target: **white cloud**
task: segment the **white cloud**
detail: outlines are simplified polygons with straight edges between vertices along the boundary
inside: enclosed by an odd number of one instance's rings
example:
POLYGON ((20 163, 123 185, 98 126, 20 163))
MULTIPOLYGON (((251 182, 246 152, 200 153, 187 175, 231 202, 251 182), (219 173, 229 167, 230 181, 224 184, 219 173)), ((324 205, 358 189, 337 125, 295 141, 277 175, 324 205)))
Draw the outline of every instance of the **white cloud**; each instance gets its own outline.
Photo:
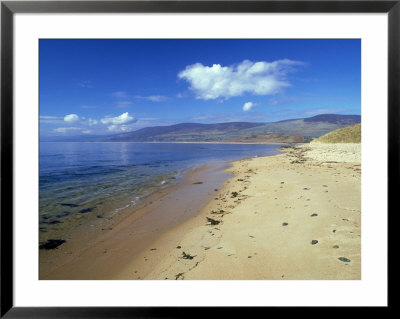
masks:
POLYGON ((64 119, 63 117, 55 116, 48 116, 42 115, 38 118, 40 119, 40 123, 55 124, 59 124, 64 123, 64 119))
POLYGON ((74 127, 62 127, 54 129, 54 132, 61 133, 66 133, 70 131, 82 130, 82 128, 74 127))
POLYGON ((157 95, 152 95, 148 96, 135 96, 135 98, 139 99, 143 99, 148 100, 154 102, 162 102, 168 100, 168 98, 167 96, 157 95))
POLYGON ((137 120, 127 112, 126 112, 116 117, 106 117, 100 120, 104 124, 108 124, 119 125, 131 123, 137 120))
POLYGON ((253 107, 257 105, 252 102, 247 102, 245 103, 244 103, 243 107, 243 111, 247 111, 251 110, 252 106, 253 107))
POLYGON ((108 130, 112 132, 126 132, 131 130, 132 128, 131 126, 125 125, 111 125, 107 127, 108 130))
POLYGON ((187 66, 185 70, 181 71, 178 75, 179 79, 184 79, 190 83, 190 89, 195 92, 196 98, 205 100, 221 98, 229 99, 229 98, 242 95, 246 93, 257 95, 269 95, 277 93, 282 89, 291 85, 286 79, 287 73, 294 70, 294 65, 303 65, 301 62, 284 59, 271 62, 259 61, 261 62, 254 62, 246 60, 236 65, 230 66, 222 66, 219 64, 214 64, 210 67, 198 63, 187 66))
POLYGON ((147 99, 154 102, 159 102, 166 101, 167 99, 167 97, 166 96, 156 95, 151 95, 153 96, 148 96, 147 99))
POLYGON ((69 114, 64 117, 64 121, 68 123, 75 123, 80 121, 80 119, 78 115, 74 114, 69 114))
POLYGON ((91 126, 95 125, 99 122, 97 120, 90 118, 88 120, 88 125, 91 126))
POLYGON ((113 132, 118 131, 119 131, 119 126, 117 125, 111 125, 107 127, 108 130, 113 132))
POLYGON ((48 120, 59 119, 62 117, 52 116, 47 116, 41 115, 40 117, 41 121, 42 119, 44 120, 48 120))

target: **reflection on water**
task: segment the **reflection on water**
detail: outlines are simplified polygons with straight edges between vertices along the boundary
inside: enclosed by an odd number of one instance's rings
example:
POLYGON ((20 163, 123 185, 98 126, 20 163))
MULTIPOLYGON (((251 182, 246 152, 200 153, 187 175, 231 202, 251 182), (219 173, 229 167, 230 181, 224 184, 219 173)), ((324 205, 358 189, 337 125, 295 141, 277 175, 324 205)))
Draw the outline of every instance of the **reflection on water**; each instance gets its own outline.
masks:
POLYGON ((146 197, 160 189, 177 183, 186 171, 203 165, 223 161, 228 161, 248 157, 276 154, 277 145, 222 144, 162 143, 40 143, 39 216, 40 238, 41 240, 64 234, 78 225, 88 221, 95 222, 110 218, 123 209, 139 205, 146 197))

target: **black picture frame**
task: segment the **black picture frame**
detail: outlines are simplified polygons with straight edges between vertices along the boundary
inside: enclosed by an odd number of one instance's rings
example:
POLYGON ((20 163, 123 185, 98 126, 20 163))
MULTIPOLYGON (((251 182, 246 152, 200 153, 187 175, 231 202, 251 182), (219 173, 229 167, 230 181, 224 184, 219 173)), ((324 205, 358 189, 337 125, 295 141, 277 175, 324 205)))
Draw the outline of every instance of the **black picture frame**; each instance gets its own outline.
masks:
MULTIPOLYGON (((388 19, 388 149, 388 216, 399 211, 397 202, 399 181, 399 148, 400 138, 399 134, 400 78, 400 0, 392 1, 372 1, 368 0, 350 1, 286 1, 277 0, 273 1, 1 1, 1 283, 1 317, 12 318, 102 318, 162 317, 173 318, 195 315, 218 316, 226 315, 225 307, 191 309, 175 307, 159 308, 131 307, 15 307, 13 301, 13 151, 13 25, 14 13, 101 13, 135 12, 188 13, 240 12, 253 13, 258 12, 281 13, 388 13, 388 19)), ((234 310, 235 314, 247 316, 249 310, 271 311, 264 308, 252 307, 252 309, 240 308, 234 310)), ((306 307, 296 308, 297 315, 304 311, 306 307)), ((381 307, 389 310, 391 304, 389 296, 388 307, 381 307)), ((388 226, 389 235, 391 225, 389 221, 388 226)))

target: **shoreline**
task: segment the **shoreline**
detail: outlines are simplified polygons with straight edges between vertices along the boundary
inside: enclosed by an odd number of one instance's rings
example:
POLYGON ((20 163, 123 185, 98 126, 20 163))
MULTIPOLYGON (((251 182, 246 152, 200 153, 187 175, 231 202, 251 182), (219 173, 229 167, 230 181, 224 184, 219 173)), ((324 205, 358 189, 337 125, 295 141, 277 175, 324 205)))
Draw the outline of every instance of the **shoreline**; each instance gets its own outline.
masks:
MULTIPOLYGON (((213 198, 199 203, 195 212, 170 227, 154 233, 146 240, 137 233, 135 239, 141 239, 140 245, 131 242, 133 226, 143 217, 150 216, 155 206, 148 207, 140 217, 120 219, 107 234, 98 234, 96 240, 89 245, 92 256, 85 255, 87 251, 81 249, 73 258, 64 258, 75 248, 67 243, 52 252, 65 262, 51 275, 42 275, 40 279, 103 279, 169 280, 252 279, 361 279, 360 242, 360 184, 361 166, 350 157, 350 162, 325 160, 326 152, 333 156, 329 146, 318 150, 313 145, 314 156, 308 143, 293 147, 283 146, 284 153, 235 161, 222 172, 233 174, 225 180, 217 191, 206 191, 213 198), (352 261, 346 262, 340 261, 341 256, 352 261), (64 269, 62 278, 55 274, 64 269), (307 158, 308 153, 316 158, 307 158), (311 244, 312 240, 317 240, 317 244, 311 244), (121 264, 115 266, 117 259, 121 264), (93 257, 97 264, 93 265, 93 257)), ((183 196, 187 199, 197 195, 195 188, 211 186, 192 184, 200 178, 195 173, 191 182, 187 181, 183 188, 191 186, 192 193, 188 192, 183 196)), ((172 198, 166 198, 172 191, 152 202, 162 208, 163 202, 172 203, 172 198)), ((144 223, 137 225, 142 227, 152 220, 144 218, 144 223)))
POLYGON ((361 280, 361 207, 360 186, 361 170, 359 149, 353 150, 347 146, 312 146, 306 144, 293 148, 286 147, 285 153, 276 155, 235 161, 232 167, 227 170, 235 175, 226 181, 216 195, 202 210, 195 219, 189 220, 163 235, 151 245, 156 249, 152 251, 150 247, 134 260, 119 274, 120 278, 131 279, 164 280, 355 280, 361 280), (146 277, 136 278, 134 272, 146 266, 153 269, 146 277), (337 161, 325 160, 327 148, 330 155, 335 154, 337 161), (207 217, 219 221, 218 225, 207 224, 207 217))
POLYGON ((224 162, 219 162, 211 165, 198 167, 185 173, 179 184, 172 185, 153 194, 146 198, 146 204, 137 209, 127 209, 120 214, 116 214, 110 219, 106 220, 96 229, 91 228, 91 223, 87 223, 75 231, 71 232, 66 243, 53 250, 39 250, 39 279, 112 279, 123 265, 115 265, 115 258, 126 263, 164 232, 176 226, 195 215, 213 195, 210 190, 214 193, 214 189, 219 188, 223 180, 229 178, 229 174, 223 170, 228 164, 224 162), (162 208, 165 202, 170 204, 166 209, 162 208), (105 256, 106 254, 113 255, 113 257, 105 256), (184 208, 190 204, 190 209, 184 208), (129 254, 122 253, 129 250, 129 254), (117 242, 122 239, 122 244, 117 242), (196 200, 190 200, 195 196, 196 200), (113 250, 114 254, 108 254, 113 250), (181 211, 177 215, 176 211, 181 211))
POLYGON ((211 142, 202 141, 184 142, 184 141, 158 142, 159 141, 151 142, 133 142, 125 141, 127 142, 101 141, 64 141, 66 142, 60 141, 43 141, 39 143, 129 143, 152 144, 223 144, 227 145, 232 144, 257 145, 283 145, 298 144, 302 144, 304 143, 288 142, 234 142, 227 142, 209 141, 211 142))

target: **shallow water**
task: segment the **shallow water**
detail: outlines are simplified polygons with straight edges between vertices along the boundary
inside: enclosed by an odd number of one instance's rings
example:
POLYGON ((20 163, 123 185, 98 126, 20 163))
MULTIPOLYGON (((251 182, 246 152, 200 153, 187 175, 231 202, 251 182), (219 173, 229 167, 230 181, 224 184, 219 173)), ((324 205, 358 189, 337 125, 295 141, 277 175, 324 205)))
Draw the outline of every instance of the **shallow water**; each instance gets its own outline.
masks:
POLYGON ((276 154, 279 145, 233 144, 164 143, 43 143, 40 146, 39 218, 40 240, 62 236, 75 227, 89 221, 98 223, 102 220, 110 218, 124 209, 140 207, 148 196, 164 188, 178 184, 185 172, 202 166, 256 156, 262 156, 276 154))

